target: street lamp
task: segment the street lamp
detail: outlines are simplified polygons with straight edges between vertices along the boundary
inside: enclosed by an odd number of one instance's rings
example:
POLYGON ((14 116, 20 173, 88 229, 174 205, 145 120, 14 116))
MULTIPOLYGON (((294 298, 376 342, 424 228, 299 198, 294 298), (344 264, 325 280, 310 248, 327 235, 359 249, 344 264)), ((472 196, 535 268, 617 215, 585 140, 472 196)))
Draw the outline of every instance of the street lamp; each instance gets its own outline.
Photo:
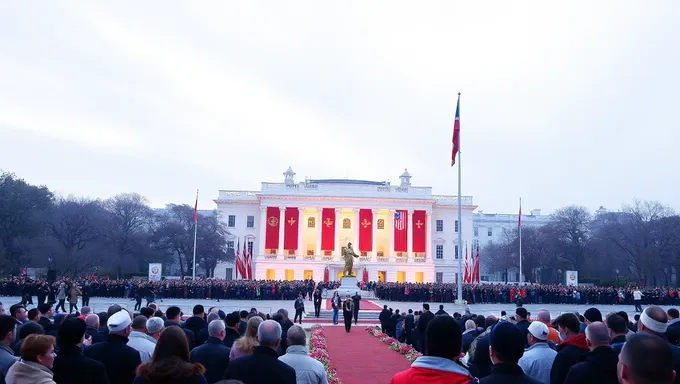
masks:
POLYGON ((615 269, 615 270, 617 281, 617 289, 620 288, 619 277, 620 272, 618 268, 615 269))
POLYGON ((560 269, 558 269, 558 282, 561 286, 562 282, 562 270, 560 269))

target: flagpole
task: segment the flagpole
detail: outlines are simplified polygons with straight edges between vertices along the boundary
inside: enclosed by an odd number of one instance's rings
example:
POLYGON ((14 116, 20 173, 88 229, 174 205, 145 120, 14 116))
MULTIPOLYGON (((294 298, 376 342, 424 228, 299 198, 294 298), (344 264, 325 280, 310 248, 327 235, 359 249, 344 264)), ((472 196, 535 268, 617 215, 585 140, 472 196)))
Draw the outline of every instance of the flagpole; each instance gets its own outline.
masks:
POLYGON ((198 190, 197 188, 196 199, 196 215, 195 226, 194 235, 193 254, 192 275, 192 280, 195 281, 196 277, 196 257, 197 235, 197 208, 198 190))
MULTIPOLYGON (((461 158, 460 139, 459 135, 458 150, 458 199, 457 203, 458 207, 458 245, 459 251, 458 260, 457 299, 459 303, 462 303, 462 297, 463 299, 462 290, 463 285, 462 282, 462 258, 461 256, 463 240, 462 239, 462 217, 461 178, 461 158)), ((461 93, 459 91, 458 96, 457 112, 458 112, 460 97, 461 93)))
POLYGON ((522 233, 521 216, 522 212, 521 207, 522 206, 521 201, 521 196, 519 199, 520 206, 519 215, 518 221, 519 219, 519 230, 518 228, 519 236, 519 280, 520 284, 523 283, 522 264, 522 233))

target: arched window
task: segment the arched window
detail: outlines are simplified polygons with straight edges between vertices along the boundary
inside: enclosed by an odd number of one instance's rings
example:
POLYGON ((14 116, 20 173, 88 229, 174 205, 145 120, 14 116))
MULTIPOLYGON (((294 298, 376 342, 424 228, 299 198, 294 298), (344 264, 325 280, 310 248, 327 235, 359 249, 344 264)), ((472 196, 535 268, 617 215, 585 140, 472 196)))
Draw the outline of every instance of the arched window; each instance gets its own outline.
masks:
POLYGON ((351 228, 350 219, 348 218, 344 218, 342 222, 343 229, 349 229, 351 228))
POLYGON ((377 224, 377 229, 380 230, 384 230, 384 219, 378 219, 377 224))
POLYGON ((315 228, 315 217, 309 217, 308 220, 308 228, 315 228))

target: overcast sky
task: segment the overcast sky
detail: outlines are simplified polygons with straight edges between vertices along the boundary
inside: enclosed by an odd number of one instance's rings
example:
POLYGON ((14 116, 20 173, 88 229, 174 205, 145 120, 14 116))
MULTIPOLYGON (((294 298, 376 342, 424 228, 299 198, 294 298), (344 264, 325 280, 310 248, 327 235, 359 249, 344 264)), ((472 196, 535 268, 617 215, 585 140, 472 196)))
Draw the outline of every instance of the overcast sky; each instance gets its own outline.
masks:
POLYGON ((456 194, 457 171, 450 167, 451 136, 457 91, 461 93, 463 189, 484 212, 517 212, 518 196, 523 196, 525 210, 538 207, 548 212, 570 204, 616 209, 635 198, 657 200, 680 211, 680 126, 678 122, 680 77, 680 2, 672 1, 579 1, 565 2, 475 1, 409 2, 390 1, 294 2, 156 1, 134 2, 0 2, 0 168, 61 193, 105 198, 121 192, 140 192, 156 207, 172 202, 193 204, 196 187, 201 190, 199 208, 212 209, 219 189, 258 189, 261 181, 282 181, 282 173, 290 164, 300 178, 349 178, 396 181, 406 167, 414 185, 432 186, 435 194, 456 194))

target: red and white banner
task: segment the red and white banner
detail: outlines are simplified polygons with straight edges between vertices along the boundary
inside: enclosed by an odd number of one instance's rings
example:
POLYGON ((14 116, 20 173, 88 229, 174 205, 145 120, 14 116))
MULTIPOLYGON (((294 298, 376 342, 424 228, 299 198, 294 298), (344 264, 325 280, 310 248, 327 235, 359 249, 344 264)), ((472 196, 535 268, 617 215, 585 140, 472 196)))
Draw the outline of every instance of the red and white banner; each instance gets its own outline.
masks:
POLYGON ((285 229, 284 232, 284 250, 297 250, 298 246, 298 242, 299 224, 298 220, 299 218, 299 209, 294 207, 288 207, 285 211, 285 223, 283 223, 285 229))
POLYGON ((267 207, 266 218, 265 249, 278 249, 279 235, 279 227, 280 209, 277 207, 267 207))
POLYGON ((321 225, 321 251, 333 251, 335 248, 335 208, 323 208, 322 212, 321 223, 317 223, 317 225, 321 225))
POLYGON ((394 225, 394 252, 407 252, 408 221, 407 216, 407 210, 399 210, 395 212, 394 225))
POLYGON ((246 275, 244 261, 241 255, 240 239, 239 237, 236 249, 236 261, 235 259, 236 268, 237 272, 241 279, 245 279, 246 275))
POLYGON ((372 224, 373 217, 371 209, 360 209, 359 214, 359 252, 372 252, 373 232, 373 222, 372 224))
POLYGON ((468 253, 467 246, 465 250, 464 265, 464 272, 463 283, 470 283, 471 277, 471 269, 470 260, 468 257, 468 253))
POLYGON ((412 233, 413 239, 413 252, 423 253, 426 252, 426 238, 427 230, 429 230, 426 226, 426 211, 422 210, 415 210, 412 217, 413 225, 412 233))
POLYGON ((474 265, 473 276, 473 283, 480 283, 480 263, 481 265, 479 248, 478 246, 474 265))

